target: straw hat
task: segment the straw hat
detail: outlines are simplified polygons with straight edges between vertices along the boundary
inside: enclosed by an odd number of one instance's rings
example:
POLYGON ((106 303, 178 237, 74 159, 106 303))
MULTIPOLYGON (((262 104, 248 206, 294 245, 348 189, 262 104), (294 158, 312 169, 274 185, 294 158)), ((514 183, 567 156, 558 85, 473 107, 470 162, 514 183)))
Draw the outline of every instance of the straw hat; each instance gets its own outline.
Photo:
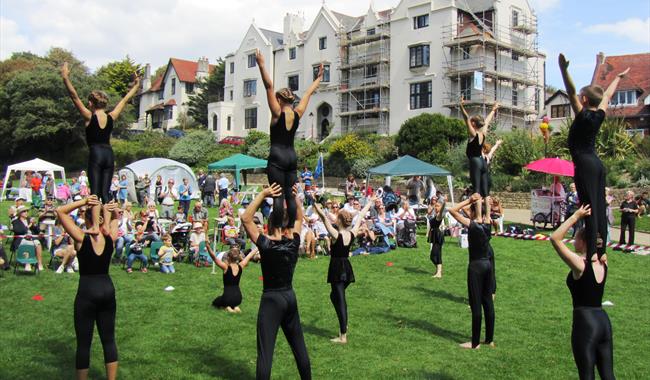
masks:
POLYGON ((193 229, 198 229, 203 227, 202 223, 199 222, 195 222, 193 225, 193 229))
POLYGON ((30 208, 26 206, 22 205, 16 209, 16 215, 18 215, 23 212, 25 211, 29 211, 30 208))

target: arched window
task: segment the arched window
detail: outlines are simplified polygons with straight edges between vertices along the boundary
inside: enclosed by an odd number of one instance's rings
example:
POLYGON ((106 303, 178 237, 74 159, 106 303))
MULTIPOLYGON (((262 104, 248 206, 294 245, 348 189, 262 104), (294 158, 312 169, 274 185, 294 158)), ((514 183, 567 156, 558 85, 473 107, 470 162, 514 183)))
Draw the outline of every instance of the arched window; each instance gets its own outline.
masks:
POLYGON ((217 131, 218 125, 218 116, 215 114, 214 113, 212 120, 212 129, 213 131, 217 131))

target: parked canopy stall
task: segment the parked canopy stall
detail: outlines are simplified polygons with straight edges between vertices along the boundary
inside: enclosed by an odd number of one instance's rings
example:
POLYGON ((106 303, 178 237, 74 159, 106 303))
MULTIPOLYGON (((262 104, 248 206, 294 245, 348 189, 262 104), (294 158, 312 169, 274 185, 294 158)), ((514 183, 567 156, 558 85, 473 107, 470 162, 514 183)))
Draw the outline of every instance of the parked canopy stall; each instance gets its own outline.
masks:
POLYGON ((237 154, 208 165, 208 170, 223 171, 234 171, 235 185, 238 189, 241 182, 240 178, 240 174, 242 170, 265 168, 267 167, 267 161, 265 160, 242 154, 237 154))
POLYGON ((372 175, 382 175, 388 178, 396 176, 400 177, 423 176, 446 176, 452 204, 455 202, 454 199, 452 177, 450 172, 437 166, 428 163, 415 158, 409 155, 406 155, 399 158, 369 170, 367 179, 369 184, 371 174, 372 175))
MULTIPOLYGON (((66 179, 65 174, 65 169, 61 166, 54 164, 38 158, 28 161, 11 165, 7 167, 3 185, 2 192, 0 195, 0 200, 5 200, 5 192, 11 177, 11 172, 20 172, 20 182, 22 183, 26 171, 45 172, 52 172, 56 181, 57 175, 58 172, 61 180, 65 182, 66 179)), ((31 191, 24 191, 19 194, 24 197, 29 201, 31 201, 31 191)))
POLYGON ((173 160, 162 158, 149 158, 131 163, 119 171, 120 179, 123 174, 127 176, 128 184, 128 199, 133 202, 137 201, 135 186, 135 180, 148 174, 151 179, 151 183, 149 187, 148 192, 150 198, 154 197, 156 177, 159 175, 163 178, 163 186, 166 186, 167 182, 170 178, 174 179, 174 185, 176 187, 182 183, 183 178, 187 178, 192 189, 192 198, 195 199, 199 198, 199 191, 196 177, 190 167, 182 163, 173 160))

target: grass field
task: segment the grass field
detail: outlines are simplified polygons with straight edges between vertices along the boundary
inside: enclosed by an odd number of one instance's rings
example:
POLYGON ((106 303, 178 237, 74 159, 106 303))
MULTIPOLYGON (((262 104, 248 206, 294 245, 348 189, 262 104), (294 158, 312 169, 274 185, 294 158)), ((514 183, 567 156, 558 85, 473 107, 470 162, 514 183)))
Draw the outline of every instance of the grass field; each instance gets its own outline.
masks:
MULTIPOLYGON (((400 249, 387 254, 352 259, 357 281, 348 288, 349 320, 349 345, 332 345, 328 340, 337 333, 337 320, 329 299, 329 288, 326 282, 327 258, 299 260, 294 281, 314 379, 577 379, 570 344, 571 302, 565 279, 568 270, 547 243, 494 238, 493 243, 496 252, 498 288, 495 304, 496 318, 495 349, 484 347, 477 351, 460 350, 457 345, 470 339, 470 312, 467 306, 466 270, 467 252, 458 248, 455 239, 448 239, 443 251, 444 277, 440 280, 431 278, 432 268, 423 239, 418 249, 400 249)), ((221 275, 210 275, 210 269, 179 264, 175 275, 135 272, 129 276, 116 265, 110 269, 117 292, 118 309, 116 333, 120 358, 120 379, 254 379, 256 351, 255 331, 258 304, 262 288, 259 265, 253 263, 244 271, 242 281, 243 313, 235 316, 210 307, 213 298, 222 292, 221 275), (172 292, 162 291, 168 284, 177 288, 172 292)), ((71 313, 79 275, 46 273, 37 276, 5 274, 0 280, 3 327, 0 331, 0 379, 68 379, 73 377, 75 341, 71 313), (45 298, 41 302, 30 299, 37 292, 45 298)), ((650 321, 648 289, 650 258, 610 253, 610 271, 605 295, 615 306, 607 308, 614 330, 615 374, 621 379, 646 379, 650 371, 650 321)), ((298 378, 295 363, 285 339, 280 331, 274 357, 273 379, 298 378)), ((95 335, 91 360, 91 378, 103 378, 103 359, 99 338, 95 335)))

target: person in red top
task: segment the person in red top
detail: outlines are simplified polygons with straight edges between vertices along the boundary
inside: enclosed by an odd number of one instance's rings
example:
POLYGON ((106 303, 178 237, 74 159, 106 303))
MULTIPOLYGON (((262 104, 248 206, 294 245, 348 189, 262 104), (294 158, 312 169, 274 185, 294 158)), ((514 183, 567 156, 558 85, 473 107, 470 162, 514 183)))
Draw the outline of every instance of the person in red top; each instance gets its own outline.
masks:
POLYGON ((363 195, 367 197, 371 197, 374 193, 374 190, 371 185, 367 184, 366 180, 363 180, 362 183, 360 190, 360 191, 363 195))
POLYGON ((32 203, 33 207, 38 208, 42 207, 41 206, 41 199, 42 201, 40 190, 42 182, 40 173, 34 173, 31 180, 30 181, 30 186, 32 190, 32 203))

